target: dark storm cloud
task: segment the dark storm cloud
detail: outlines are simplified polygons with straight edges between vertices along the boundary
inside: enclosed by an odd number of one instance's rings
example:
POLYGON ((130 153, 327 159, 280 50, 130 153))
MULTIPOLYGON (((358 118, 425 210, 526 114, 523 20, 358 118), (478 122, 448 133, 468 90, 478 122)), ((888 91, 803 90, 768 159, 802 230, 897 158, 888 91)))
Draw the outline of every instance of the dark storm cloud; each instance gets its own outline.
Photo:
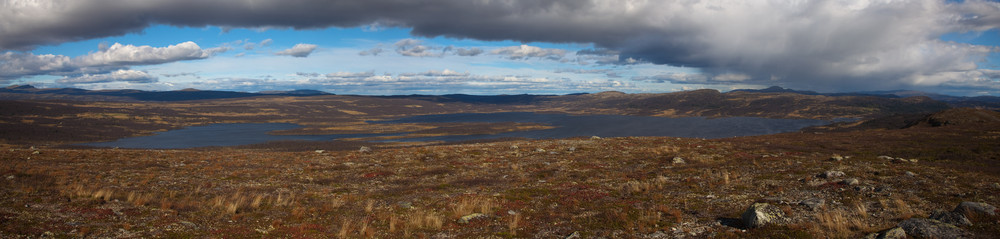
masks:
MULTIPOLYGON (((5 0, 0 12, 0 49, 28 49, 36 46, 137 32, 152 24, 199 27, 213 25, 229 28, 285 28, 306 29, 371 25, 409 27, 416 36, 433 37, 440 36, 486 40, 510 40, 526 42, 583 43, 617 53, 620 63, 644 62, 700 68, 708 80, 731 78, 716 76, 731 75, 749 76, 742 83, 779 84, 809 88, 882 88, 910 85, 923 86, 960 82, 968 75, 953 72, 979 72, 980 77, 990 77, 978 69, 977 63, 998 50, 990 47, 943 42, 938 38, 945 33, 992 30, 1000 27, 1000 3, 982 0, 951 2, 939 0, 894 1, 884 0, 831 1, 765 0, 760 1, 728 0, 702 1, 688 0, 634 1, 608 0, 391 0, 343 1, 313 0, 231 1, 182 0, 158 1, 74 0, 49 1, 5 0)), ((405 55, 424 56, 431 53, 415 45, 398 52, 405 55)), ((510 49, 510 57, 515 57, 517 49, 510 49)))

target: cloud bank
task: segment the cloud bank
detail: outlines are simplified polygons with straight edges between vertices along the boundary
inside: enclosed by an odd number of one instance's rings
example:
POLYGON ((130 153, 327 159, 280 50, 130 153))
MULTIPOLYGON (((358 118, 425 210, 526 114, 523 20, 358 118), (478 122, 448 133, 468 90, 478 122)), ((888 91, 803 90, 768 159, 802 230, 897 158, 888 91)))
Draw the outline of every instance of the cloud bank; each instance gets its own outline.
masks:
MULTIPOLYGON (((283 28, 306 29, 367 26, 408 27, 414 36, 466 38, 482 40, 511 40, 523 42, 582 43, 619 53, 618 63, 642 62, 699 68, 706 84, 727 84, 733 82, 828 90, 885 89, 912 86, 947 85, 957 87, 979 87, 985 84, 999 89, 996 76, 979 68, 978 64, 999 50, 993 47, 941 41, 940 37, 946 33, 979 32, 1000 28, 1000 3, 984 0, 947 1, 941 0, 767 0, 755 1, 733 0, 543 0, 407 0, 328 1, 324 0, 272 1, 214 1, 192 0, 137 1, 95 0, 56 0, 50 1, 4 0, 0 8, 0 49, 28 49, 38 46, 138 32, 152 24, 198 27, 212 25, 230 28, 283 28)), ((494 52, 512 59, 557 57, 558 53, 535 53, 533 49, 523 46, 494 52)), ((409 56, 431 56, 437 54, 416 44, 396 51, 409 56)), ((292 48, 288 55, 305 57, 308 53, 292 48)), ((681 84, 692 80, 670 80, 681 84)), ((61 67, 57 64, 44 67, 61 67)))

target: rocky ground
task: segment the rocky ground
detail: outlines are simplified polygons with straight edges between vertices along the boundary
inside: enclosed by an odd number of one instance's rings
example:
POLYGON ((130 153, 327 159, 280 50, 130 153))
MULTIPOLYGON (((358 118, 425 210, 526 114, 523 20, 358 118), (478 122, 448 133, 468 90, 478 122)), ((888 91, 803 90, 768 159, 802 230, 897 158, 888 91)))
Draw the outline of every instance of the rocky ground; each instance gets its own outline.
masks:
POLYGON ((866 236, 888 238, 902 234, 919 238, 1000 238, 1000 220, 993 205, 1000 205, 1000 127, 976 121, 894 129, 817 133, 797 133, 713 140, 655 137, 599 138, 489 142, 413 147, 380 145, 339 152, 322 148, 287 152, 264 149, 226 148, 179 150, 68 149, 5 145, 0 154, 0 238, 74 237, 263 238, 774 238, 857 238, 866 236))

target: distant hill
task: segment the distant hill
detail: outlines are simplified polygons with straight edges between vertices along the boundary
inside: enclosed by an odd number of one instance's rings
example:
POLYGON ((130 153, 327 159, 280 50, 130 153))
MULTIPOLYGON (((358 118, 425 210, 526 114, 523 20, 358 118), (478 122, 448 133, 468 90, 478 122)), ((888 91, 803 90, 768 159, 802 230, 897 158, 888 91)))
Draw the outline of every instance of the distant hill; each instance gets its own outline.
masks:
POLYGON ((57 88, 41 89, 28 85, 15 85, 0 89, 0 99, 17 100, 22 99, 41 100, 45 99, 89 101, 181 101, 238 98, 273 95, 282 96, 299 96, 332 95, 329 93, 312 90, 278 91, 272 91, 256 93, 225 91, 206 91, 194 89, 186 89, 174 91, 147 91, 126 89, 122 90, 88 90, 72 88, 57 88))

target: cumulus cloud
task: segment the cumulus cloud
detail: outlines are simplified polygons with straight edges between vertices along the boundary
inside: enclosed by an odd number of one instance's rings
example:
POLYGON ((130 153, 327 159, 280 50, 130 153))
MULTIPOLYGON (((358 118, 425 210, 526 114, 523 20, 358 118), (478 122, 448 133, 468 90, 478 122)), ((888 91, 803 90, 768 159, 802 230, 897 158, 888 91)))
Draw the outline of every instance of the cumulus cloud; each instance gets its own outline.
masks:
POLYGON ((561 60, 565 55, 567 50, 559 49, 547 49, 533 46, 523 45, 515 46, 505 47, 494 50, 490 53, 500 55, 513 60, 518 60, 530 58, 540 58, 554 60, 561 60))
POLYGON ((444 54, 431 52, 436 48, 429 46, 423 45, 422 41, 414 39, 404 39, 396 42, 394 45, 396 48, 396 52, 404 56, 422 57, 441 56, 444 54))
POLYGON ((312 52, 316 50, 317 45, 300 43, 295 45, 291 48, 280 51, 275 53, 277 55, 284 55, 303 58, 309 56, 312 52))
POLYGON ((449 46, 444 49, 445 52, 453 51, 455 55, 462 56, 476 56, 482 54, 484 51, 480 48, 476 47, 466 48, 458 48, 453 46, 449 46))
MULTIPOLYGON (((710 81, 717 75, 738 74, 749 76, 743 83, 782 84, 786 86, 808 88, 871 89, 948 83, 962 80, 957 73, 983 73, 976 64, 997 51, 993 48, 941 41, 940 35, 956 32, 980 32, 1000 28, 1000 3, 986 0, 947 1, 941 0, 894 1, 890 0, 766 0, 756 1, 734 0, 693 1, 547 0, 476 1, 460 0, 383 0, 349 1, 302 0, 298 1, 209 1, 195 0, 141 1, 122 4, 114 0, 8 1, 0 9, 0 49, 27 49, 37 46, 138 32, 152 24, 199 27, 213 25, 229 28, 286 28, 305 29, 378 25, 382 27, 409 27, 414 36, 467 38, 491 41, 511 40, 525 42, 583 43, 618 52, 618 63, 642 62, 700 68, 710 81)), ((408 48, 400 54, 422 56, 433 54, 419 48, 408 48)), ((511 59, 516 51, 525 49, 509 49, 511 59)), ((525 53, 521 58, 533 57, 525 53)))
POLYGON ((110 46, 102 44, 99 51, 72 58, 68 56, 47 54, 39 55, 27 53, 6 52, 0 55, 0 78, 13 79, 28 76, 38 75, 77 76, 85 74, 98 75, 124 69, 132 66, 160 64, 179 61, 200 59, 204 59, 227 50, 227 48, 216 48, 202 49, 196 43, 189 41, 164 47, 124 45, 117 43, 110 46))
POLYGON ((85 74, 81 76, 64 78, 56 80, 56 83, 63 84, 84 84, 101 83, 118 82, 141 83, 150 83, 157 82, 157 78, 152 76, 145 72, 134 70, 118 70, 107 74, 96 74, 98 75, 85 74))

